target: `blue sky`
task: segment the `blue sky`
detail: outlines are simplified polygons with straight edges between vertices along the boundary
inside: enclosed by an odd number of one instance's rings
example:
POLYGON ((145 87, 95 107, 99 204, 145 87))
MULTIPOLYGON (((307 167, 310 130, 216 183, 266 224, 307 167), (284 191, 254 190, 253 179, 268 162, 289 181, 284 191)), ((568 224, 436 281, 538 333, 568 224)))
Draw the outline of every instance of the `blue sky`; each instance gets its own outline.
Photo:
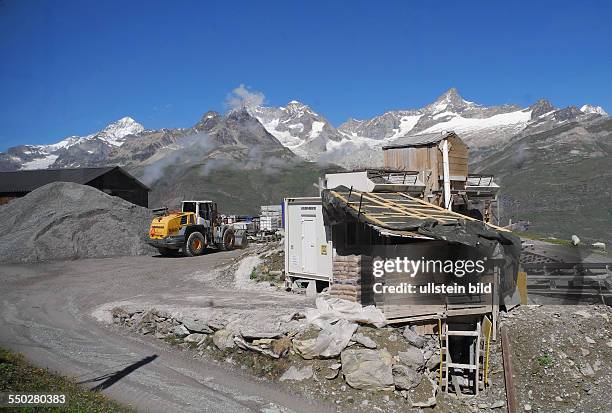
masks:
POLYGON ((241 83, 265 94, 268 105, 282 105, 294 98, 308 104, 337 125, 349 117, 368 118, 391 109, 421 107, 452 86, 457 87, 464 98, 487 105, 509 103, 528 105, 545 96, 558 106, 594 103, 612 112, 612 3, 584 1, 441 2, 307 1, 156 2, 0 0, 0 150, 22 143, 52 143, 65 136, 88 134, 123 116, 131 116, 149 128, 192 126, 206 110, 224 111, 227 94, 241 83))

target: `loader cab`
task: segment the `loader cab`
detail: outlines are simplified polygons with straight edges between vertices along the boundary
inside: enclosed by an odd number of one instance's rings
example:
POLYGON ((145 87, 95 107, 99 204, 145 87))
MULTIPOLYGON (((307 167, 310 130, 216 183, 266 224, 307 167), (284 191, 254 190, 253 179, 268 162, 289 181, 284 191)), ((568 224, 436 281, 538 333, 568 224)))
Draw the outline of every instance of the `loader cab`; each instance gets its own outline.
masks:
POLYGON ((209 201, 182 201, 182 212, 193 212, 196 216, 196 224, 203 225, 210 228, 217 217, 217 206, 215 202, 209 201))

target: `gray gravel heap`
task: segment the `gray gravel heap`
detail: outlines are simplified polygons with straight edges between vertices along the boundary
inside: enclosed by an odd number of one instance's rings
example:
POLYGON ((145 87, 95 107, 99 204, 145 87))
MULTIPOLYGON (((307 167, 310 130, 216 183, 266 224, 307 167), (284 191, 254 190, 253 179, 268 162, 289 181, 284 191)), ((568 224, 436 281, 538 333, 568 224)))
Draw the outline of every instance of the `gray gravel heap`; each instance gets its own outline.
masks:
POLYGON ((99 257, 142 255, 154 252, 145 242, 152 215, 148 209, 137 206, 120 198, 108 195, 92 187, 71 183, 57 182, 40 187, 24 197, 16 199, 0 207, 0 262, 33 262, 37 261, 99 257))

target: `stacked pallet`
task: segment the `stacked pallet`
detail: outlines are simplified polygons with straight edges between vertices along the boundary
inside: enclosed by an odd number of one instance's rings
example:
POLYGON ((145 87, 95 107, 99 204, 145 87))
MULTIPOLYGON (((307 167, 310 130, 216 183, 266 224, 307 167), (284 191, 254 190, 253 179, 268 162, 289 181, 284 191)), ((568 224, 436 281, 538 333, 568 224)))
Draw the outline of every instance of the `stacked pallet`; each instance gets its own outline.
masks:
POLYGON ((364 255, 346 255, 344 256, 336 255, 333 260, 333 280, 330 286, 330 296, 364 304, 370 304, 373 295, 372 288, 372 257, 364 255))

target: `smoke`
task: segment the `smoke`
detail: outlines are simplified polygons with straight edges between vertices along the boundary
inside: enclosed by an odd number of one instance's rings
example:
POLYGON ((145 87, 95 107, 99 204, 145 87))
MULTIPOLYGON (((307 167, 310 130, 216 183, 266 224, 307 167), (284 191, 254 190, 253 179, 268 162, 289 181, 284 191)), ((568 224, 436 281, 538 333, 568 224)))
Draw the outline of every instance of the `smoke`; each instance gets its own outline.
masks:
POLYGON ((261 106, 265 101, 265 96, 262 92, 248 90, 250 89, 242 84, 240 84, 240 86, 232 90, 232 92, 227 95, 225 102, 226 106, 230 108, 230 110, 249 109, 261 106))
POLYGON ((180 140, 179 146, 167 155, 160 159, 146 166, 143 171, 142 175, 140 179, 145 185, 150 186, 164 176, 168 167, 183 164, 188 164, 200 162, 212 151, 217 147, 217 143, 213 142, 209 135, 204 133, 197 134, 188 136, 180 140))

